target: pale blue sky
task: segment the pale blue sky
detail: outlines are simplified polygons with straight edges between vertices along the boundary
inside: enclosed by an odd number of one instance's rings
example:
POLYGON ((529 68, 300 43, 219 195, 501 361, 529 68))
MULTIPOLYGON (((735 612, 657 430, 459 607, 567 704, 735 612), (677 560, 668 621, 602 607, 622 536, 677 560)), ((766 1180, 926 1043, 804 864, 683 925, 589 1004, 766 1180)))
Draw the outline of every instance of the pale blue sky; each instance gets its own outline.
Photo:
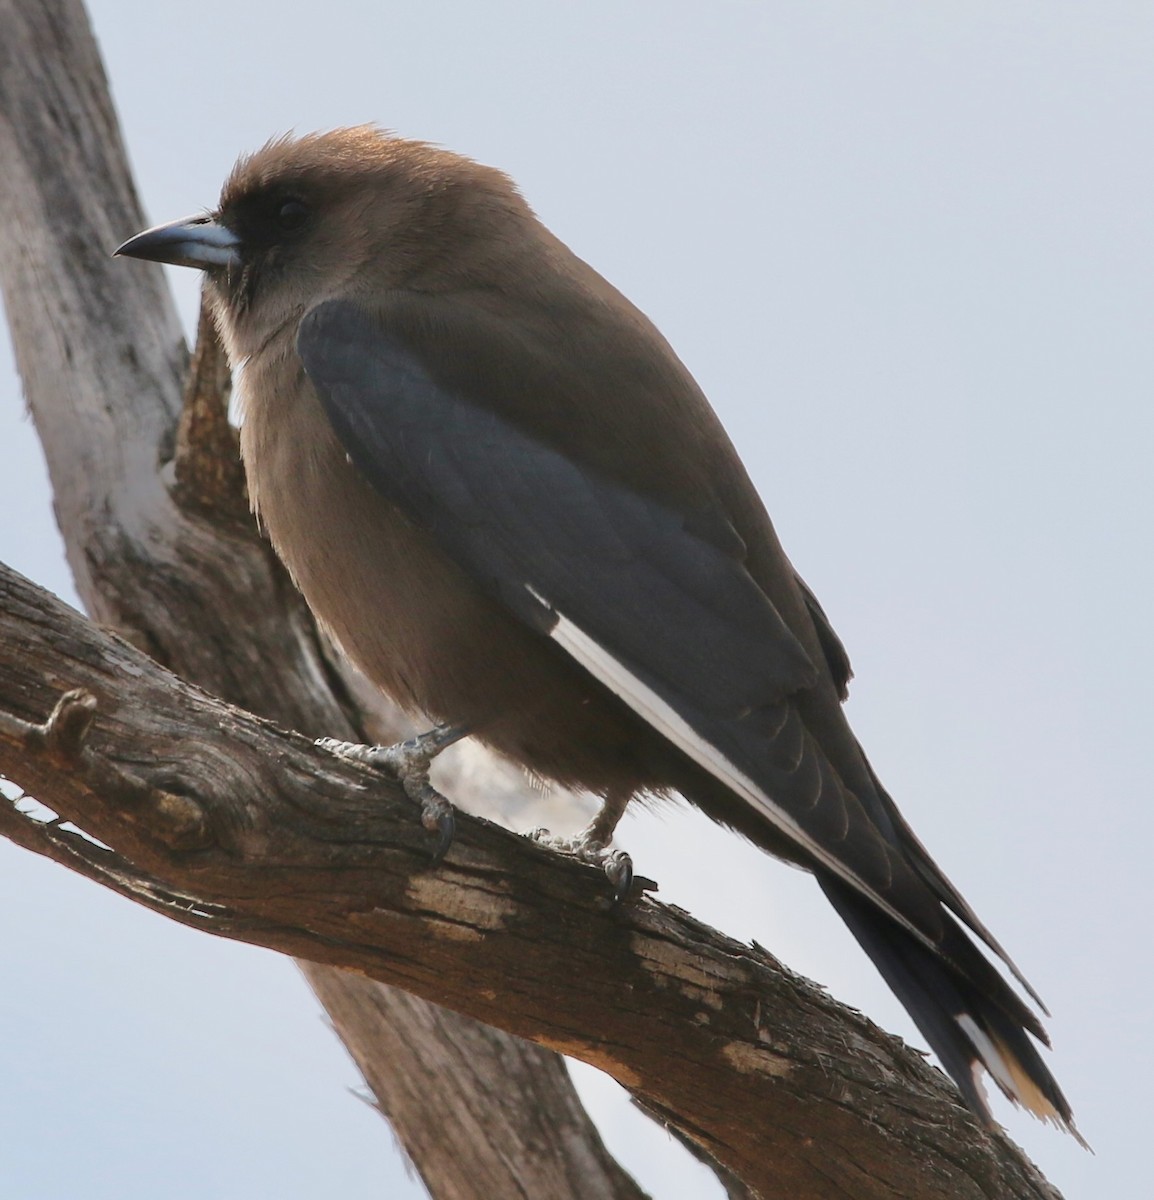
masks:
MULTIPOLYGON (((319 10, 207 0, 178 10, 101 0, 90 6, 149 218, 160 222, 211 205, 234 157, 276 133, 374 120, 505 168, 548 224, 652 316, 704 385, 742 451, 792 557, 820 596, 855 662, 851 717, 879 772, 922 838, 1031 977, 1054 1011, 1052 1063, 1098 1156, 1004 1108, 1010 1129, 1068 1198, 1137 1195, 1148 1183, 1151 956, 1151 570, 1154 205, 1154 9, 1142 2, 737 3, 332 1, 319 10)), ((10 847, 0 846, 0 934, 6 981, 0 992, 0 1194, 13 1200, 415 1196, 379 1119, 346 1091, 357 1079, 289 962, 181 929, 10 847)), ((807 881, 682 811, 625 821, 620 838, 668 899, 772 952, 919 1045, 906 1017, 807 881)), ((69 597, 47 490, 6 344, 0 347, 0 558, 69 597)), ((657 1195, 692 1200, 721 1194, 660 1134, 639 1134, 619 1095, 582 1075, 612 1145, 657 1195)), ((196 276, 173 272, 183 313, 192 321, 196 276)))

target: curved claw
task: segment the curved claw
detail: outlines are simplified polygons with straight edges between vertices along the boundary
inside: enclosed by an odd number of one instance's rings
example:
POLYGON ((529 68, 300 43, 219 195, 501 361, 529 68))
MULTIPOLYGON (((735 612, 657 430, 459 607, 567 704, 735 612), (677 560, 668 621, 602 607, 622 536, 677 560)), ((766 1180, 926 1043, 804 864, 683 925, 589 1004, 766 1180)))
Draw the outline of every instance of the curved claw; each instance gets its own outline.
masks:
MULTIPOLYGON (((432 866, 439 865, 452 843, 455 833, 455 818, 453 805, 425 780, 414 792, 410 791, 410 796, 421 805, 421 824, 426 831, 438 835, 432 856, 432 866)), ((406 791, 410 790, 406 784, 406 791)))
POLYGON ((439 866, 455 838, 455 815, 451 804, 443 797, 436 793, 436 801, 426 800, 422 810, 422 824, 425 829, 437 834, 437 840, 432 853, 431 866, 439 866))
POLYGON ((633 865, 630 855, 623 851, 613 851, 603 861, 603 870, 614 890, 614 904, 620 904, 628 897, 631 890, 633 879, 633 865))

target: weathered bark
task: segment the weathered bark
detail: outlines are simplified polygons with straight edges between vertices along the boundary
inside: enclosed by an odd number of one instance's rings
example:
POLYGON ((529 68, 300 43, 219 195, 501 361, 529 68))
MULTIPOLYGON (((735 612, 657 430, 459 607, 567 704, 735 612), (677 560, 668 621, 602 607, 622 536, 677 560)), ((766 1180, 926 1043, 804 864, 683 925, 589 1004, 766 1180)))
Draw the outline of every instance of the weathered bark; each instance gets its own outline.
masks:
POLYGON ((188 686, 126 643, 101 632, 12 572, 0 572, 0 769, 108 849, 52 823, 37 825, 11 808, 0 829, 183 923, 366 975, 598 1066, 611 1074, 764 1197, 951 1198, 1054 1196, 1004 1137, 982 1132, 945 1077, 900 1043, 758 950, 730 941, 680 912, 640 898, 615 907, 600 871, 566 859, 481 819, 460 815, 455 842, 439 868, 429 866, 430 839, 398 785, 188 686), (40 727, 65 685, 95 699, 64 704, 64 718, 40 727))
MULTIPOLYGON (((0 0, 0 277, 26 396, 46 454, 55 493, 55 508, 77 587, 88 611, 191 681, 288 727, 342 738, 402 731, 400 714, 354 697, 303 605, 247 516, 221 394, 228 375, 211 340, 182 407, 181 387, 189 356, 161 270, 110 259, 109 251, 143 223, 100 60, 82 5, 74 0, 0 0)), ((539 1149, 539 1098, 548 1093, 551 1108, 567 1112, 577 1101, 564 1071, 510 1050, 506 1057, 472 1058, 440 1050, 432 1068, 452 1057, 453 1095, 417 1087, 403 1097, 376 1096, 433 1195, 490 1197, 484 1184, 502 1164, 523 1163, 517 1184, 500 1195, 637 1197, 636 1186, 608 1159, 592 1125, 539 1149), (501 1120, 484 1129, 472 1117, 481 1098, 503 1090, 508 1098, 501 1120), (471 1131, 437 1147, 424 1134, 436 1122, 463 1128, 471 1131)), ((382 1011, 389 1013, 397 1035, 417 1045, 430 1025, 413 1001, 381 986, 370 1025, 342 1028, 362 1045, 372 1045, 382 1011)), ((508 790, 507 774, 474 753, 453 783, 462 799, 508 790)), ((326 968, 324 991, 329 1002, 363 996, 363 983, 326 968)), ((373 1079, 386 1074, 383 1056, 373 1079)))
MULTIPOLYGON (((107 250, 142 224, 96 50, 79 3, 0 0, 0 199, 0 273, 26 392, 56 486, 56 509, 80 592, 91 614, 211 694, 198 692, 7 572, 0 590, 0 769, 110 848, 1 808, 4 834, 185 923, 327 964, 308 969, 371 1083, 388 1076, 388 1040, 361 1018, 384 1010, 403 1045, 448 1022, 455 1031, 405 1068, 452 1070, 452 1087, 399 1087, 378 1098, 436 1196, 484 1196, 504 1169, 522 1196, 637 1195, 579 1119, 542 1152, 535 1096, 544 1088, 562 1113, 573 1103, 556 1067, 497 1035, 491 1056, 474 1059, 469 1025, 382 987, 365 1003, 364 984, 330 969, 344 966, 601 1066, 766 1197, 1055 1197, 1006 1139, 979 1130, 944 1080, 913 1054, 766 957, 647 901, 613 910, 599 875, 465 817, 444 867, 428 870, 426 838, 397 789, 213 698, 217 695, 290 728, 342 737, 399 730, 398 714, 367 709, 331 658, 307 612, 246 518, 219 400, 223 377, 209 341, 182 405, 183 341, 158 268, 110 261, 107 250), (94 715, 78 701, 49 729, 37 728, 65 691, 79 686, 98 698, 94 715), (505 1097, 501 1118, 481 1123, 491 1096, 505 1097)), ((454 798, 509 786, 474 764, 452 783, 454 798)))

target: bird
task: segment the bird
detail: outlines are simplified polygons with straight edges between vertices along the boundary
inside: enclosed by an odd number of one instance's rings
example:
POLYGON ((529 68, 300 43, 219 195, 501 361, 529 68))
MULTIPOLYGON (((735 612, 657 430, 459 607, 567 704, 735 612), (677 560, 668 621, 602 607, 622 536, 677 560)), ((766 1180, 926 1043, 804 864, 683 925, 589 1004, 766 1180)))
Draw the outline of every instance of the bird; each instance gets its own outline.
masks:
POLYGON ((625 806, 636 798, 680 796, 770 854, 807 869, 913 1019, 971 1109, 992 1126, 985 1075, 1013 1102, 1080 1139, 1068 1100, 1042 1058, 1044 1005, 1005 951, 933 860, 878 779, 844 714, 851 664, 821 605, 788 560, 761 499, 704 393, 652 321, 546 228, 506 174, 451 151, 367 125, 275 139, 236 162, 215 209, 138 233, 116 255, 196 267, 233 368, 242 368, 240 444, 253 511, 321 626, 376 686, 404 707, 439 723, 415 751, 420 764, 456 737, 471 736, 541 779, 595 794, 603 807, 575 848, 593 859, 604 854, 625 806))

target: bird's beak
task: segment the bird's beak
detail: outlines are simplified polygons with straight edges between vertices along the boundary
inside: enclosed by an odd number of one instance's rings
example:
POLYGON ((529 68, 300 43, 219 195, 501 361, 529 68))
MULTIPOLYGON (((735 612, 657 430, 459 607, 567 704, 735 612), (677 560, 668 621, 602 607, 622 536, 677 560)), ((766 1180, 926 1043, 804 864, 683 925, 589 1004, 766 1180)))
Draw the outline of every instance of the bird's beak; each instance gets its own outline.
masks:
POLYGON ((224 225, 209 216, 197 215, 151 228, 129 239, 116 249, 114 255, 205 269, 216 267, 239 265, 241 239, 224 225))

